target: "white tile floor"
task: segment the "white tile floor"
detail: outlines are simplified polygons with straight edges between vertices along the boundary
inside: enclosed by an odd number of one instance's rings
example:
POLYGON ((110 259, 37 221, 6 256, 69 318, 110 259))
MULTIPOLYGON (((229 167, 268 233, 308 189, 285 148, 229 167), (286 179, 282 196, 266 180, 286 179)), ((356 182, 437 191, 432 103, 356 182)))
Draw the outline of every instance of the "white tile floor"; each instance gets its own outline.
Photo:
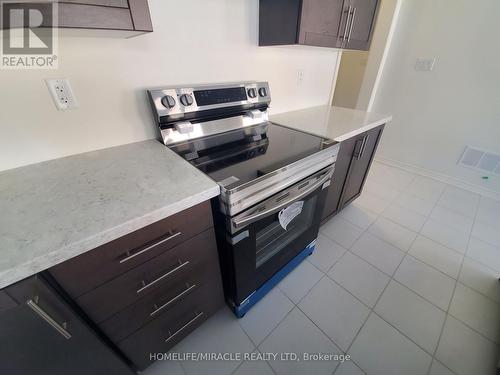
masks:
POLYGON ((484 375, 495 374, 499 356, 500 328, 500 202, 424 177, 374 162, 363 195, 340 214, 322 227, 315 253, 290 274, 242 319, 238 320, 225 307, 172 350, 178 352, 301 352, 349 353, 353 360, 342 364, 330 361, 306 362, 302 361, 158 362, 145 371, 146 375, 173 374, 256 374, 330 374, 341 375, 366 374, 484 375))

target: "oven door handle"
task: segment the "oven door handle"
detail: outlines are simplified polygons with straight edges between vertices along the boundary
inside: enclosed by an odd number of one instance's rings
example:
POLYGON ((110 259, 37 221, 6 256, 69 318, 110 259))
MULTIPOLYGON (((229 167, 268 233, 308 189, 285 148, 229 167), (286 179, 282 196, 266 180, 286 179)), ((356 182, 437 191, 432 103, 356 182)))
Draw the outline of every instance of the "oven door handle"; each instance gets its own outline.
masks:
MULTIPOLYGON (((299 200, 305 197, 328 181, 330 181, 334 170, 334 165, 320 174, 308 180, 318 179, 304 191, 299 191, 288 198, 287 200, 278 202, 274 205, 264 210, 255 213, 238 215, 232 221, 232 227, 236 230, 246 226, 251 223, 258 221, 262 218, 270 215, 281 210, 294 202, 299 200)), ((301 186, 305 181, 297 183, 301 186)))

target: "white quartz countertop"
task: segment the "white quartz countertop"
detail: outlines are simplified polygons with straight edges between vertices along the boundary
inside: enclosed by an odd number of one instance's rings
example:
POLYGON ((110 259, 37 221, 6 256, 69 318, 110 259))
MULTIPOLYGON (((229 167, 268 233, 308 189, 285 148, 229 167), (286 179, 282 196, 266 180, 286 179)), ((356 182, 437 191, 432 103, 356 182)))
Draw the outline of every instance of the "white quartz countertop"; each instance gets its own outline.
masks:
POLYGON ((220 186, 155 139, 67 157, 6 171, 0 172, 0 288, 4 287, 143 227, 219 195, 220 186))
POLYGON ((311 108, 272 115, 269 119, 275 123, 304 131, 332 139, 340 142, 383 124, 392 121, 392 116, 339 107, 329 106, 325 106, 311 107, 311 108))

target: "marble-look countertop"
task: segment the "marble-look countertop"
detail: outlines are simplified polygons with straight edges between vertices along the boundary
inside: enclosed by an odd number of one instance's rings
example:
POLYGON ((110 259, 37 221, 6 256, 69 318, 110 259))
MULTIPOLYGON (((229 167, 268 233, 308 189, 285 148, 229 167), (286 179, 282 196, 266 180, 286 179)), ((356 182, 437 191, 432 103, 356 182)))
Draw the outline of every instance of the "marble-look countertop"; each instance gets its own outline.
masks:
POLYGON ((383 124, 392 121, 392 116, 339 107, 325 105, 278 114, 270 116, 270 120, 275 123, 332 139, 340 142, 383 124))
POLYGON ((213 181, 155 139, 62 158, 6 171, 0 172, 0 288, 4 287, 143 227, 219 195, 219 186, 213 181))

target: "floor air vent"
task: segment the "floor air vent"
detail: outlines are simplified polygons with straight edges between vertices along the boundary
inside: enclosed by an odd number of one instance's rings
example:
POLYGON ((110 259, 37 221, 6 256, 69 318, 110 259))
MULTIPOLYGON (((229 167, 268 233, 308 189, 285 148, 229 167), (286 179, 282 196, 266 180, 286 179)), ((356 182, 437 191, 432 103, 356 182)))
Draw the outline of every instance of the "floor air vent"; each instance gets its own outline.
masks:
POLYGON ((459 161, 459 164, 466 167, 478 169, 483 171, 487 171, 493 173, 500 174, 500 154, 495 153, 482 150, 466 146, 465 150, 462 155, 459 161))

